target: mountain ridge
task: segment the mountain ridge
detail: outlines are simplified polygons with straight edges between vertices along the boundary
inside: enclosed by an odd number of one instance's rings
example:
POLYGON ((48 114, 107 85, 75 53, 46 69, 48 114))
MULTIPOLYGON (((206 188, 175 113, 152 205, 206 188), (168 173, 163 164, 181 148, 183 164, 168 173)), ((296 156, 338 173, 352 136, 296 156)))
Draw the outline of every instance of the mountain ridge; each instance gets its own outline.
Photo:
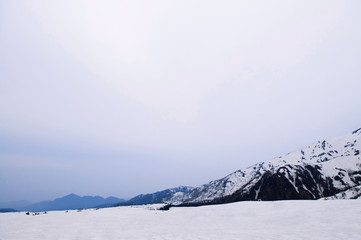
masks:
POLYGON ((180 186, 173 188, 167 189, 153 193, 147 194, 140 194, 134 197, 127 201, 114 205, 112 206, 124 206, 135 205, 154 204, 163 203, 169 201, 169 199, 182 198, 184 194, 185 194, 193 189, 193 187, 185 186, 180 186))
POLYGON ((17 209, 23 211, 30 211, 35 212, 44 211, 67 210, 80 209, 89 208, 93 208, 99 205, 106 204, 114 204, 125 201, 124 199, 120 199, 115 197, 111 197, 105 198, 98 196, 80 196, 72 193, 63 197, 57 198, 53 200, 49 200, 43 201, 25 206, 17 209))
POLYGON ((357 186, 361 184, 361 169, 360 148, 361 128, 347 135, 317 142, 281 157, 275 158, 270 161, 257 163, 245 169, 236 171, 221 179, 215 180, 196 188, 184 195, 183 199, 171 199, 166 203, 176 205, 195 205, 224 203, 247 200, 280 200, 303 199, 317 199, 331 196, 357 186))

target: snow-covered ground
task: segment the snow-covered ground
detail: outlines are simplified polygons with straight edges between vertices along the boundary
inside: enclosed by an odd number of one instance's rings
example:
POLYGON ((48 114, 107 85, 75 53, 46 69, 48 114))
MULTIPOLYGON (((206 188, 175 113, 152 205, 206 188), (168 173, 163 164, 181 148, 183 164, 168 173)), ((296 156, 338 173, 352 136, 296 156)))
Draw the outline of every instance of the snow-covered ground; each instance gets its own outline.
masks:
POLYGON ((24 213, 8 213, 0 214, 0 240, 31 239, 82 239, 86 240, 101 239, 187 239, 283 239, 361 239, 361 200, 340 200, 318 201, 313 200, 303 201, 249 202, 241 202, 222 205, 182 208, 172 208, 168 211, 151 210, 143 207, 123 207, 93 210, 85 210, 81 212, 71 211, 67 213, 63 211, 51 212, 35 216, 29 216, 24 213))

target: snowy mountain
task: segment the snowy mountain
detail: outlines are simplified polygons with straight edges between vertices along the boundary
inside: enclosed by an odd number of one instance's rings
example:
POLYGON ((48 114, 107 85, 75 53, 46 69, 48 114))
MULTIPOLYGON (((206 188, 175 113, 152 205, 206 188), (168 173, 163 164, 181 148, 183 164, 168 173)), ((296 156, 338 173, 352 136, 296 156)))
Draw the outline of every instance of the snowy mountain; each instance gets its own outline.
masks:
POLYGON ((172 198, 172 202, 176 200, 180 201, 184 198, 185 194, 186 194, 193 190, 193 187, 181 186, 180 187, 172 188, 157 192, 149 194, 141 194, 125 202, 120 203, 115 205, 116 206, 125 206, 134 205, 153 204, 169 202, 172 198))
POLYGON ((226 203, 247 200, 279 200, 302 199, 316 199, 333 196, 339 198, 356 195, 349 192, 355 193, 360 188, 361 180, 361 161, 360 148, 361 128, 350 134, 328 140, 319 141, 311 145, 300 150, 272 160, 268 162, 261 162, 242 170, 239 170, 223 178, 198 187, 184 194, 181 198, 177 195, 170 199, 167 203, 175 205, 198 205, 226 203))

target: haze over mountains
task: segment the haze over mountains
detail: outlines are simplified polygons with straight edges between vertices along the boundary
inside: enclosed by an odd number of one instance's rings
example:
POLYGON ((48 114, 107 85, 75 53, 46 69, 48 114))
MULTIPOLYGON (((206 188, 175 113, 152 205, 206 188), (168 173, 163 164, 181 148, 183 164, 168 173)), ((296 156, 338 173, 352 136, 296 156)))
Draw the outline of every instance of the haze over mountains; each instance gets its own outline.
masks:
POLYGON ((244 169, 234 172, 223 178, 195 188, 182 186, 148 194, 141 194, 127 201, 114 197, 104 198, 97 196, 86 196, 82 197, 72 194, 50 201, 45 201, 24 206, 25 202, 18 202, 13 205, 0 206, 2 208, 13 208, 24 211, 37 211, 66 210, 84 208, 104 207, 136 205, 162 203, 171 205, 188 206, 193 206, 226 203, 242 201, 311 199, 320 199, 361 198, 361 192, 361 128, 347 135, 317 142, 285 156, 276 158, 268 162, 261 162, 244 169))
POLYGON ((25 200, 22 200, 18 201, 4 202, 0 203, 0 207, 3 208, 9 208, 18 209, 22 208, 31 204, 31 203, 25 200))
MULTIPOLYGON (((20 206, 19 204, 17 207, 13 206, 11 207, 17 210, 24 211, 29 211, 38 212, 42 211, 63 210, 82 209, 89 208, 93 208, 99 206, 97 205, 114 204, 119 203, 125 201, 124 199, 120 199, 115 197, 111 197, 105 198, 98 196, 84 196, 82 197, 75 194, 69 194, 69 195, 50 201, 44 201, 32 204, 24 205, 20 206)), ((1 204, 0 207, 5 208, 1 204)), ((22 202, 25 203, 27 202, 22 202)))

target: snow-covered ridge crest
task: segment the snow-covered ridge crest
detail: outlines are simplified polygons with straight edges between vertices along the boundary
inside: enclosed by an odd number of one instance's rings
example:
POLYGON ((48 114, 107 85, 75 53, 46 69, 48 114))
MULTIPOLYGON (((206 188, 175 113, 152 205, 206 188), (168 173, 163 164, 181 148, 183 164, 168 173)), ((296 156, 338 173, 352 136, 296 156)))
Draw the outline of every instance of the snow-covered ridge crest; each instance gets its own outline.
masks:
POLYGON ((349 134, 327 140, 319 141, 301 149, 281 157, 276 158, 268 162, 261 162, 242 170, 239 170, 221 179, 216 180, 170 199, 168 203, 175 204, 179 203, 222 202, 222 201, 229 202, 241 200, 273 200, 286 198, 287 199, 316 199, 329 196, 356 186, 361 184, 361 169, 360 150, 361 128, 349 134))

